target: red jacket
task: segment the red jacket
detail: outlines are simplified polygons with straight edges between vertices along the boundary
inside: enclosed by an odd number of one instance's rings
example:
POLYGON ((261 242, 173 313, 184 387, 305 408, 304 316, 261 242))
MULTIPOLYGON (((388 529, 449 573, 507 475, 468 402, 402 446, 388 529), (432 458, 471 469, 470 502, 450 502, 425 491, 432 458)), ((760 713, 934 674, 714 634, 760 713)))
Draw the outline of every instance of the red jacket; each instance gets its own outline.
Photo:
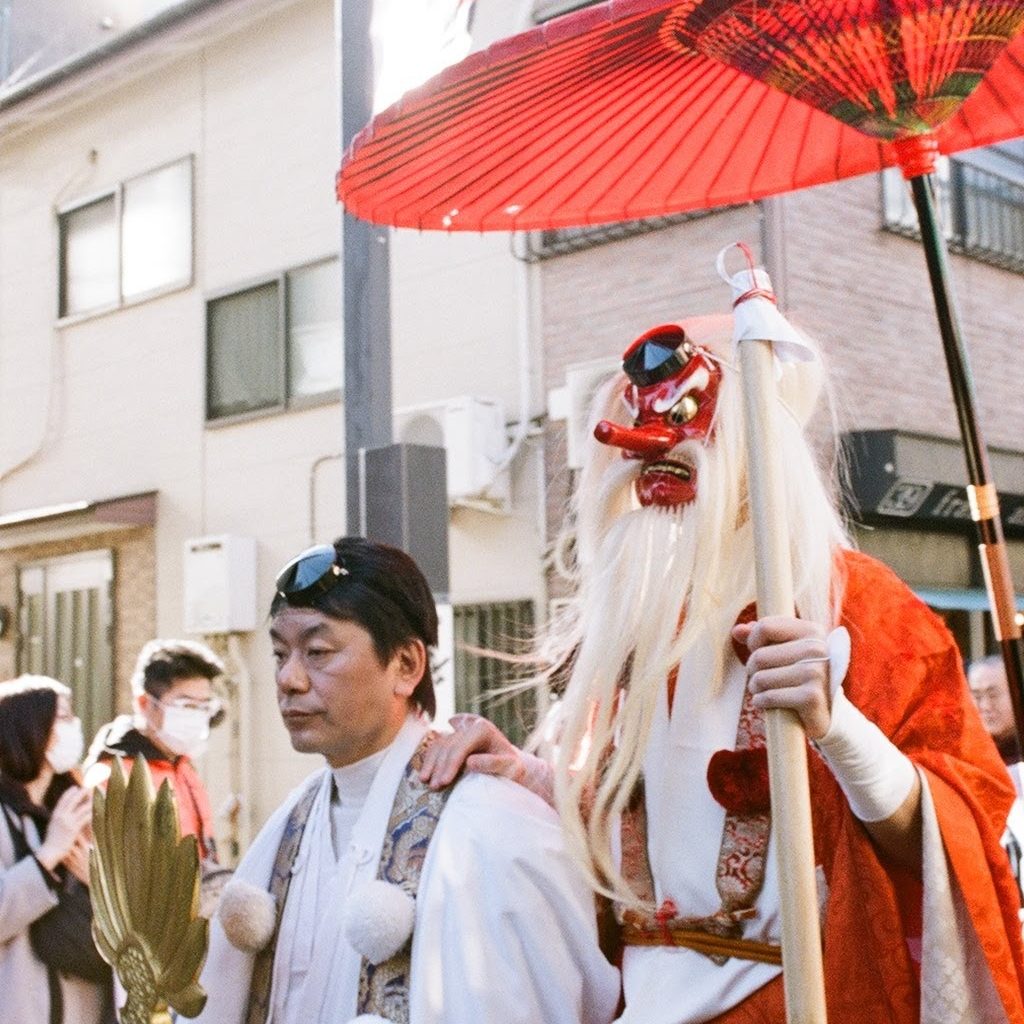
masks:
POLYGON ((157 789, 165 779, 174 793, 182 835, 196 835, 199 844, 201 860, 215 860, 213 817, 207 792, 193 764, 187 756, 169 757, 158 748, 141 732, 135 728, 129 716, 121 716, 99 730, 90 750, 86 764, 87 778, 92 764, 110 764, 116 756, 122 758, 126 775, 130 770, 135 757, 142 756, 147 762, 154 785, 157 789))

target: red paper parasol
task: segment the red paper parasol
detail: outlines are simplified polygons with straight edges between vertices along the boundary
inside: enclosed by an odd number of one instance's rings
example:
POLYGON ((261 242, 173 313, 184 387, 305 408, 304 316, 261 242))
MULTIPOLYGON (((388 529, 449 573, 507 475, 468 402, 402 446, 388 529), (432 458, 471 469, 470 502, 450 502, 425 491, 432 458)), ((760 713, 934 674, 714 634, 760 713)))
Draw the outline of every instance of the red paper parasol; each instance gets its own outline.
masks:
POLYGON ((776 0, 661 2, 657 0, 612 0, 501 42, 461 62, 380 115, 356 138, 339 179, 339 194, 352 214, 383 224, 452 230, 525 230, 625 220, 750 200, 901 164, 892 141, 930 135, 945 154, 1024 134, 1024 3, 977 0, 957 3, 862 0, 776 0))

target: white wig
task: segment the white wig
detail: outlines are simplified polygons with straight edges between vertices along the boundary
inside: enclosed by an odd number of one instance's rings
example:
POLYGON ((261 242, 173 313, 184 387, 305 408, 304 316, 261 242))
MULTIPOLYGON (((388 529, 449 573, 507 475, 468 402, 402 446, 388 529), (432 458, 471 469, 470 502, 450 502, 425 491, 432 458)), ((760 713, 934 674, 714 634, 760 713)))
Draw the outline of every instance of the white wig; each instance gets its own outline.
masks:
MULTIPOLYGON (((591 438, 573 505, 576 547, 575 594, 564 612, 541 639, 540 654, 553 673, 571 665, 562 710, 562 730, 555 790, 569 839, 598 889, 629 903, 636 900, 612 861, 610 826, 628 802, 638 780, 657 700, 666 700, 666 680, 697 641, 708 641, 718 661, 706 697, 720 690, 726 648, 736 616, 755 598, 753 543, 747 492, 747 466, 740 377, 733 358, 732 317, 716 316, 681 321, 688 336, 711 353, 723 370, 710 442, 686 442, 674 450, 697 468, 697 492, 693 503, 676 509, 637 507, 632 490, 640 464, 591 438)), ((835 585, 836 549, 849 544, 832 497, 802 432, 821 394, 824 375, 819 361, 784 365, 777 385, 783 408, 778 418, 787 474, 786 507, 798 614, 831 629, 837 620, 842 583, 835 585)), ((626 379, 619 374, 596 395, 592 421, 627 417, 621 398, 626 379)))

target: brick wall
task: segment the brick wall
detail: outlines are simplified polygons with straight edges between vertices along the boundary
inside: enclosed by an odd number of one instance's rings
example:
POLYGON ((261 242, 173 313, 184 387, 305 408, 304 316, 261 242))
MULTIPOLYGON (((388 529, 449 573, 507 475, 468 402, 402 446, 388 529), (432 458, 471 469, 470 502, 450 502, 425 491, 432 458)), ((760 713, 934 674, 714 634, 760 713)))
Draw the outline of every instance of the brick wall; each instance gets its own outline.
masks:
MULTIPOLYGON (((776 243, 776 278, 790 317, 820 341, 829 365, 841 430, 894 428, 950 438, 959 437, 920 243, 881 230, 880 180, 874 175, 785 196, 778 208, 782 229, 776 243)), ((637 237, 546 260, 541 265, 546 388, 562 385, 567 364, 617 354, 638 334, 657 323, 687 315, 726 311, 728 296, 714 269, 714 259, 721 246, 740 239, 758 246, 762 219, 757 206, 746 206, 637 237)), ((1024 450, 1024 415, 1019 326, 1024 319, 1024 278, 965 257, 953 256, 950 260, 978 395, 978 415, 988 445, 1024 450)), ((565 465, 564 423, 548 425, 548 534, 553 537, 563 521, 570 481, 565 465)), ((830 433, 827 418, 819 415, 811 431, 821 441, 830 433)))

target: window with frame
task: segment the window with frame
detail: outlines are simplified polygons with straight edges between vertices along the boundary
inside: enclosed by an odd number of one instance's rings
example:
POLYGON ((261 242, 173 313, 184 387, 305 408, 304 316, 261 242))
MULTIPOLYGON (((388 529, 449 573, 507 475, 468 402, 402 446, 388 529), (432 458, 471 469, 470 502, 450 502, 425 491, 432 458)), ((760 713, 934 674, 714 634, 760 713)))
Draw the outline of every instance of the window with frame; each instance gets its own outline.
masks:
MULTIPOLYGON (((951 250, 1008 270, 1024 273, 1024 139, 1009 142, 939 160, 934 175, 936 203, 943 232, 951 250)), ((910 237, 919 237, 918 221, 908 187, 899 169, 889 169, 882 174, 883 228, 910 237)))
POLYGON ((341 392, 343 365, 338 259, 333 258, 287 271, 247 287, 211 298, 207 304, 207 421, 212 421, 241 415, 292 408, 337 397, 341 392))
POLYGON ((532 636, 534 623, 534 608, 531 600, 456 606, 453 610, 455 648, 454 663, 456 711, 479 713, 494 722, 514 743, 522 744, 535 726, 538 708, 537 695, 532 687, 520 685, 529 672, 509 657, 520 652, 532 636))
POLYGON ((58 213, 60 259, 59 282, 59 316, 65 318, 115 308, 191 284, 193 264, 193 169, 191 156, 124 181, 110 191, 63 208, 58 213))

